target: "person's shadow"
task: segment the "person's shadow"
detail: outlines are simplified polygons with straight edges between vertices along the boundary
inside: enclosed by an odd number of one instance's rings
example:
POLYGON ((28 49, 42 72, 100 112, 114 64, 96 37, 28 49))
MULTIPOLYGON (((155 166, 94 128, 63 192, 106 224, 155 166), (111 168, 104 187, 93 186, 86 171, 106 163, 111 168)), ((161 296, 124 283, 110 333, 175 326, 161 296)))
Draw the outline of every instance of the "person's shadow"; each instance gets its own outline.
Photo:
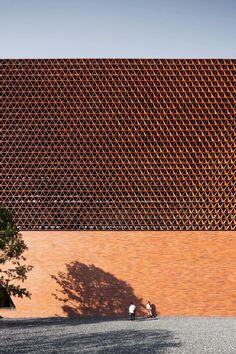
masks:
POLYGON ((56 299, 62 302, 62 308, 65 314, 69 317, 81 316, 84 317, 98 317, 107 316, 111 317, 120 316, 128 316, 128 308, 131 301, 137 306, 137 315, 142 316, 145 314, 142 299, 136 296, 132 287, 124 281, 115 277, 115 276, 93 265, 87 265, 76 261, 66 265, 66 272, 59 272, 56 276, 52 274, 52 277, 57 283, 59 287, 54 295, 56 299))
POLYGON ((152 312, 153 318, 158 318, 159 314, 160 314, 157 309, 156 305, 152 303, 151 305, 152 307, 152 312))

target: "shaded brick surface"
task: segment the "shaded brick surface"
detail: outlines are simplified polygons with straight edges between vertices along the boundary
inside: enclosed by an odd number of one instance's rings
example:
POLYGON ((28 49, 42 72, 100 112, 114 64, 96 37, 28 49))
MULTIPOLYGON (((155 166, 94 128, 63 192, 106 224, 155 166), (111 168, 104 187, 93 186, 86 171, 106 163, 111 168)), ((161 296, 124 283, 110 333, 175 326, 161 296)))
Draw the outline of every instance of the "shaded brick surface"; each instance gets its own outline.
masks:
MULTIPOLYGON (((52 295, 56 293, 63 298, 60 288, 51 275, 58 276, 59 272, 66 273, 66 265, 75 262, 88 266, 92 265, 106 274, 111 273, 118 282, 122 281, 132 288, 135 295, 144 304, 149 300, 155 304, 160 315, 190 316, 236 316, 236 308, 235 292, 236 286, 236 260, 235 256, 236 244, 236 233, 232 231, 197 231, 193 232, 181 231, 167 231, 163 232, 151 231, 124 232, 120 231, 50 231, 26 231, 22 233, 29 248, 27 255, 27 263, 34 265, 34 269, 30 274, 25 284, 32 293, 32 299, 13 299, 17 310, 0 310, 0 314, 5 317, 44 317, 57 315, 62 316, 68 316, 61 307, 65 304, 52 295)), ((71 299, 71 306, 75 308, 76 304, 71 299)), ((111 311, 105 315, 115 315, 111 311)), ((87 284, 88 290, 91 284, 87 284)))

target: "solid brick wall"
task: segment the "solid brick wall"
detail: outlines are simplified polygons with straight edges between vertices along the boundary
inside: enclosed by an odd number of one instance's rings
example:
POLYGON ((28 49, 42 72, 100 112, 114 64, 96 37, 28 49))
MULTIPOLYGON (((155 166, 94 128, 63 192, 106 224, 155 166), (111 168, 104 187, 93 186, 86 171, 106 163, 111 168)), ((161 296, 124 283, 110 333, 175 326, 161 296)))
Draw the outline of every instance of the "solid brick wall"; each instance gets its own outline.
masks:
POLYGON ((160 316, 236 316, 236 308, 235 292, 236 286, 236 232, 227 231, 207 232, 169 231, 140 231, 136 232, 108 231, 24 231, 23 236, 29 248, 27 255, 27 262, 33 265, 34 269, 29 275, 25 285, 32 293, 32 300, 12 298, 16 306, 16 310, 0 309, 0 314, 4 317, 34 317, 86 315, 124 315, 129 301, 134 300, 139 306, 139 312, 142 311, 141 303, 145 304, 149 300, 155 304, 160 316), (62 289, 52 276, 59 278, 67 293, 63 294, 62 289), (69 303, 61 300, 70 298, 69 303), (63 272, 59 277, 58 272, 63 272))

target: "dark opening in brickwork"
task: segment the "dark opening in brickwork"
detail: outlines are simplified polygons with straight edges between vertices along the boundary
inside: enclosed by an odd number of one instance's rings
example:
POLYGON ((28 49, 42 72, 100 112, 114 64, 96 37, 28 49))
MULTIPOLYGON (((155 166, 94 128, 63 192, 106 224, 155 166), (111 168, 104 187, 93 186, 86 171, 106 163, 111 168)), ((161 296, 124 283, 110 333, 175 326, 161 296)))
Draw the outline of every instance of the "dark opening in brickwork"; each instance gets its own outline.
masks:
MULTIPOLYGON (((0 287, 0 308, 15 308, 15 306, 6 290, 1 286, 0 287)), ((1 319, 1 315, 0 317, 1 319)))

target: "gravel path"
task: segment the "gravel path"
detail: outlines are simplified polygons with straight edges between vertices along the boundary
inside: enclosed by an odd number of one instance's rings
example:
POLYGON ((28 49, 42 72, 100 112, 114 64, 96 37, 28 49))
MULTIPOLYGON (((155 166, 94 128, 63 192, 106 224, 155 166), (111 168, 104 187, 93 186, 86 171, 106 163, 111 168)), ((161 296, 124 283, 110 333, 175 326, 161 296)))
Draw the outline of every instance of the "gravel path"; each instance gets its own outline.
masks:
POLYGON ((168 317, 162 317, 158 319, 137 319, 134 323, 127 320, 108 319, 107 320, 95 319, 88 320, 74 319, 62 319, 58 318, 44 319, 24 319, 20 320, 4 319, 0 319, 0 353, 7 354, 36 353, 66 353, 70 354, 77 353, 122 354, 127 353, 131 354, 138 353, 142 354, 149 353, 201 354, 204 353, 215 354, 219 353, 232 354, 236 354, 236 318, 232 318, 168 317))

